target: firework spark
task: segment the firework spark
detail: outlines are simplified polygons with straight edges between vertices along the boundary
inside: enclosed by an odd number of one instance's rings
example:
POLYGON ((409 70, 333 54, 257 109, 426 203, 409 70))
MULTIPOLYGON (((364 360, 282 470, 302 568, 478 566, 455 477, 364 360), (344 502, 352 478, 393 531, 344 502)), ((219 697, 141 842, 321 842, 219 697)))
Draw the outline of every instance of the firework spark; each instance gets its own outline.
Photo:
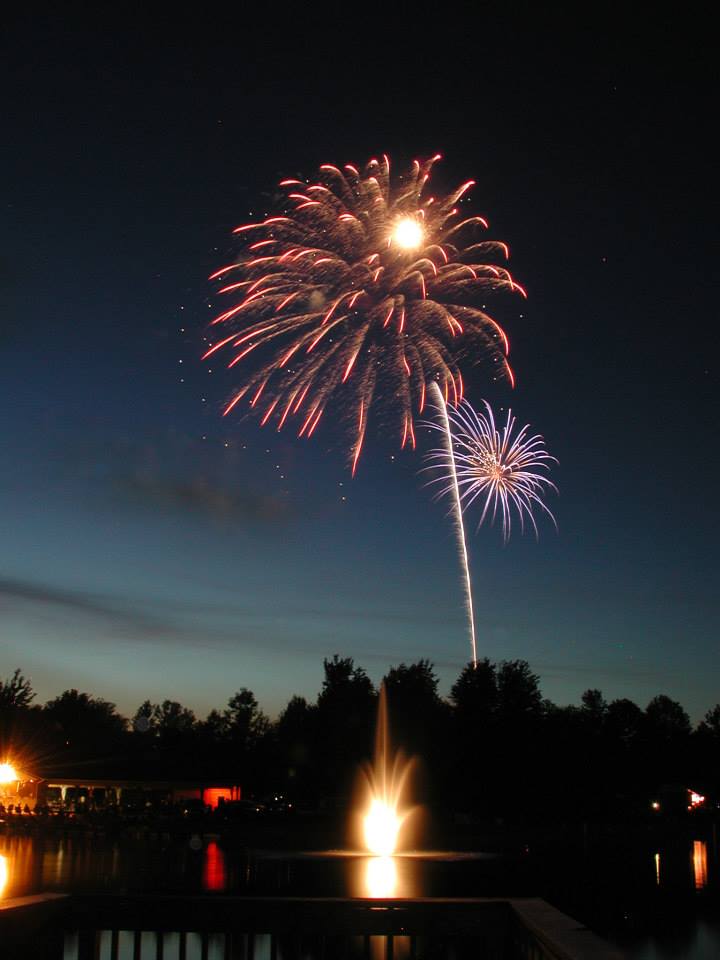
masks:
POLYGON ((458 203, 474 182, 468 181, 443 199, 427 195, 428 180, 436 157, 424 162, 416 161, 407 175, 391 180, 389 159, 371 160, 364 169, 323 165, 315 182, 285 180, 279 185, 285 192, 282 214, 235 228, 244 245, 239 256, 210 277, 221 282, 220 292, 239 298, 213 320, 222 332, 204 356, 230 352, 229 368, 254 361, 223 411, 228 415, 243 398, 259 413, 262 424, 272 424, 279 430, 294 417, 300 436, 312 436, 327 408, 350 414, 354 435, 350 456, 355 472, 371 412, 381 400, 392 411, 402 446, 415 444, 414 411, 423 413, 428 383, 438 382, 446 400, 457 404, 464 394, 460 363, 464 357, 488 356, 498 376, 511 378, 506 334, 479 302, 494 291, 525 292, 498 261, 508 259, 508 247, 500 241, 478 239, 478 231, 488 225, 480 216, 462 217, 458 203))
POLYGON ((484 400, 485 413, 479 413, 464 399, 455 408, 446 403, 437 385, 433 385, 439 421, 430 421, 422 425, 443 433, 443 447, 430 450, 426 458, 429 464, 425 469, 437 474, 429 483, 443 483, 437 497, 451 496, 453 504, 452 510, 456 525, 460 562, 463 573, 473 666, 477 665, 476 634, 471 579, 463 514, 478 498, 484 504, 477 528, 489 517, 492 524, 500 514, 504 541, 508 541, 511 532, 513 508, 517 514, 523 531, 526 518, 539 536, 533 508, 538 507, 555 522, 555 518, 541 497, 549 489, 558 490, 540 470, 547 469, 551 461, 557 460, 545 451, 543 438, 539 435, 529 435, 529 424, 515 432, 516 420, 509 409, 503 429, 497 427, 491 406, 484 400))

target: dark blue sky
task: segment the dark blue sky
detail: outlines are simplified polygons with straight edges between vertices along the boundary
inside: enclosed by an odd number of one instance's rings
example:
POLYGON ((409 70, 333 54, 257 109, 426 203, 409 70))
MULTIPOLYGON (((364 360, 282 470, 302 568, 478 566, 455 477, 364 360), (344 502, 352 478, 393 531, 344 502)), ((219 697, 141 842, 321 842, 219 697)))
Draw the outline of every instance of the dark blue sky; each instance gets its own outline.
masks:
POLYGON ((272 714, 294 693, 315 696, 325 655, 352 655, 376 679, 400 660, 433 659, 446 692, 469 654, 454 539, 443 509, 422 486, 420 453, 400 453, 389 438, 372 436, 354 481, 346 468, 343 434, 326 421, 309 443, 219 416, 233 380, 199 361, 211 300, 207 276, 233 250, 229 232, 248 212, 266 208, 278 178, 390 151, 397 165, 439 150, 438 190, 473 176, 472 206, 511 247, 513 273, 529 292, 529 300, 494 303, 511 336, 518 389, 490 391, 482 368, 467 373, 468 396, 508 403, 542 432, 557 458, 559 534, 545 523, 539 544, 527 537, 503 546, 499 530, 484 528, 470 543, 481 655, 527 659, 541 677, 543 694, 560 703, 575 702, 588 686, 644 703, 657 692, 679 699, 696 719, 720 699, 718 668, 716 263, 713 257, 717 212, 709 137, 713 107, 709 51, 690 28, 668 23, 529 21, 518 13, 499 20, 480 4, 476 20, 458 34, 457 22, 400 24, 385 35, 327 23, 153 22, 14 20, 4 38, 5 98, 0 336, 2 463, 0 474, 0 677, 20 665, 45 700, 71 685, 104 696, 130 712, 144 699, 177 698, 202 714, 248 685, 272 714))

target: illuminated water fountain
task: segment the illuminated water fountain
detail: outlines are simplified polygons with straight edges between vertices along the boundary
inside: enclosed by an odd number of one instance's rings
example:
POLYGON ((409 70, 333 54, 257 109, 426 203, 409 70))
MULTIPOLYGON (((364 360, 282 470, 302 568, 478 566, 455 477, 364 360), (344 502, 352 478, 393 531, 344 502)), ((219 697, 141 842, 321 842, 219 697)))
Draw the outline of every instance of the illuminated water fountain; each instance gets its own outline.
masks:
POLYGON ((393 752, 390 741, 386 691, 382 684, 379 698, 374 760, 363 772, 362 785, 362 797, 360 801, 362 843, 372 856, 368 858, 364 878, 364 895, 376 898, 385 898, 400 895, 408 895, 409 891, 399 891, 396 854, 407 850, 411 835, 412 815, 418 809, 409 803, 409 787, 415 761, 406 759, 401 751, 393 752))

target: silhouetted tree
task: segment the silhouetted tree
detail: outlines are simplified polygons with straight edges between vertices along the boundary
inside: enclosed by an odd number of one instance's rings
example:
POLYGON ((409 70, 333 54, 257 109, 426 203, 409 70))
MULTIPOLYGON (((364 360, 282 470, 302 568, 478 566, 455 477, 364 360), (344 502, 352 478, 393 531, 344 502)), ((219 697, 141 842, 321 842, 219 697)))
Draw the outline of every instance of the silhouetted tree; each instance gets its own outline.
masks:
POLYGON ((585 710, 574 705, 559 706, 545 699, 542 704, 542 729, 539 739, 541 745, 538 752, 543 769, 542 774, 534 784, 534 803, 546 811, 557 809, 560 802, 566 808, 576 809, 585 803, 588 787, 586 776, 591 765, 589 761, 589 751, 596 749, 597 738, 589 728, 588 718, 585 710), (572 775, 568 776, 568 770, 572 770, 572 775))
POLYGON ((364 669, 355 665, 353 658, 344 658, 334 655, 332 659, 323 659, 324 676, 317 702, 318 709, 323 713, 334 712, 343 705, 352 712, 357 711, 364 712, 373 702, 375 694, 373 685, 364 669))
POLYGON ((434 706, 441 701, 438 694, 438 678, 434 671, 434 664, 425 658, 414 663, 408 664, 402 663, 390 669, 383 680, 388 695, 409 705, 419 705, 434 706))
POLYGON ((547 777, 547 764, 542 747, 542 697, 539 685, 539 679, 524 660, 501 661, 497 669, 498 704, 496 712, 495 745, 497 763, 493 772, 498 793, 505 797, 505 808, 508 814, 528 808, 530 796, 535 797, 538 786, 543 785, 547 777))
POLYGON ((30 707, 35 695, 29 680, 24 677, 20 670, 16 669, 12 675, 5 680, 0 679, 0 758, 4 760, 9 758, 32 769, 35 756, 35 748, 38 744, 42 748, 42 736, 38 742, 37 733, 39 709, 30 707))
POLYGON ((693 787, 716 797, 720 794, 720 704, 716 704, 712 709, 708 710, 699 724, 696 732, 692 739, 693 757, 693 787))
POLYGON ((278 736, 288 742, 307 740, 312 731, 313 708, 309 705, 304 697, 295 695, 290 700, 279 716, 276 724, 278 736))
POLYGON ((198 732, 202 740, 208 743, 216 743, 221 741, 225 735, 227 727, 226 719, 220 711, 213 709, 208 714, 205 720, 198 723, 198 732))
POLYGON ((475 667, 472 662, 468 663, 451 689, 450 699, 454 706, 456 716, 459 726, 471 725, 476 733, 482 734, 482 727, 492 723, 498 704, 497 670, 487 657, 478 661, 475 667))
POLYGON ((607 715, 608 705, 600 690, 596 689, 588 689, 582 694, 581 698, 582 710, 586 717, 599 729, 607 715))
POLYGON ((647 720, 653 735, 666 741, 686 737, 691 733, 691 726, 689 717, 680 703, 665 695, 661 694, 654 697, 649 703, 645 711, 647 720))
POLYGON ((637 740, 641 732, 643 724, 643 712, 639 706, 627 698, 621 698, 612 701, 607 708, 605 719, 605 723, 610 739, 619 744, 623 744, 626 749, 630 748, 637 740))
POLYGON ((521 660, 501 661, 497 673, 498 706, 497 711, 499 721, 514 726, 523 725, 536 720, 542 715, 542 698, 539 686, 539 677, 532 672, 527 661, 521 660))
POLYGON ((497 687, 497 668, 488 658, 480 659, 475 668, 471 662, 467 664, 451 689, 451 701, 453 705, 452 734, 444 748, 453 756, 453 806, 475 815, 487 814, 493 806, 493 796, 496 790, 498 758, 497 753, 498 741, 495 730, 498 698, 497 687))
POLYGON ((222 738, 219 755, 223 757, 222 768, 240 782, 252 793, 261 793, 268 788, 268 776, 273 772, 267 770, 266 756, 270 743, 271 726, 267 716, 263 713, 253 692, 243 686, 228 701, 227 707, 223 713, 222 738))
POLYGON ((161 738, 184 736, 192 732, 197 722, 193 711, 176 701, 164 700, 162 704, 154 706, 154 727, 161 738))
POLYGON ((259 740, 267 733, 269 722, 265 714, 260 710, 257 699, 252 691, 243 687, 230 698, 226 709, 223 714, 225 735, 237 746, 243 749, 248 750, 256 746, 259 740))
POLYGON ((450 732, 450 706, 438 695, 438 680, 433 663, 424 658, 414 663, 408 664, 402 663, 390 669, 383 681, 386 688, 391 727, 391 738, 394 744, 402 747, 406 753, 417 755, 421 759, 423 769, 433 771, 426 783, 427 799, 439 802, 446 799, 449 788, 449 777, 454 761, 448 747, 450 732))
MULTIPOLYGON (((196 722, 192 732, 192 741, 195 770, 198 775, 213 779, 236 778, 238 774, 238 759, 236 746, 229 741, 227 720, 223 712, 213 708, 204 720, 196 722)), ((247 789, 251 789, 247 777, 247 769, 238 781, 247 789)))
POLYGON ((146 699, 136 712, 131 723, 132 732, 129 736, 129 746, 134 758, 134 764, 138 775, 172 778, 185 778, 189 768, 197 769, 196 738, 197 723, 193 711, 176 701, 166 700, 158 705, 146 699))
POLYGON ((117 712, 115 704, 74 689, 65 691, 53 700, 47 702, 43 710, 43 715, 51 731, 56 744, 55 767, 78 763, 93 764, 100 770, 104 764, 112 762, 121 766, 126 755, 123 749, 123 735, 126 731, 126 720, 117 712))
POLYGON ((47 702, 44 709, 45 713, 62 731, 68 738, 78 734, 80 738, 88 734, 95 734, 99 731, 102 736, 117 736, 126 730, 126 720, 117 712, 115 704, 74 689, 69 689, 53 700, 47 702))
POLYGON ((156 715, 157 705, 153 704, 150 700, 145 700, 138 708, 133 717, 131 723, 133 731, 141 735, 150 737, 155 735, 156 731, 157 721, 156 715))
POLYGON ((583 752, 587 760, 588 767, 585 779, 589 789, 596 795, 600 794, 605 778, 605 754, 606 732, 605 723, 607 715, 608 705, 600 690, 592 688, 585 691, 581 697, 581 706, 578 715, 583 736, 583 752))
MULTIPOLYGON (((607 703, 599 689, 586 689, 579 705, 559 706, 542 699, 538 679, 525 660, 493 662, 485 658, 475 666, 466 665, 453 685, 448 703, 440 695, 434 666, 428 659, 392 667, 385 678, 393 744, 421 756, 436 794, 422 796, 472 814, 510 817, 574 815, 582 817, 647 808, 647 800, 663 784, 685 784, 714 797, 720 788, 720 703, 708 711, 694 733, 683 705, 665 695, 655 696, 644 710, 627 698, 607 703)), ((111 702, 71 689, 41 707, 33 706, 34 690, 19 669, 0 682, 0 754, 37 775, 72 774, 179 779, 193 777, 233 780, 250 793, 283 788, 306 798, 337 797, 343 804, 359 764, 371 756, 378 696, 367 673, 352 660, 336 656, 324 661, 324 678, 315 704, 294 695, 274 724, 263 713, 253 692, 243 687, 230 698, 224 710, 214 709, 200 722, 191 710, 174 700, 141 703, 129 725, 111 702)))
POLYGON ((22 709, 28 707, 34 698, 35 694, 30 682, 21 673, 20 669, 16 669, 10 678, 0 681, 0 711, 10 709, 22 709))
POLYGON ((312 766, 315 755, 317 728, 316 718, 317 708, 308 704, 305 698, 300 696, 293 696, 279 716, 275 726, 277 749, 277 758, 284 787, 308 799, 313 792, 312 766))
POLYGON ((324 677, 316 708, 317 749, 314 766, 318 781, 328 793, 344 794, 349 791, 359 763, 370 756, 375 713, 376 695, 373 685, 364 669, 355 665, 354 659, 336 656, 324 660, 324 677))
POLYGON ((698 726, 698 733, 709 735, 720 740, 720 705, 719 703, 705 714, 703 719, 698 726))
POLYGON ((643 729, 641 740, 643 748, 640 756, 635 758, 638 768, 635 774, 636 779, 641 777, 645 789, 649 790, 665 783, 684 783, 693 774, 690 751, 691 745, 690 737, 691 725, 687 714, 680 704, 664 694, 659 694, 650 701, 645 711, 643 729))

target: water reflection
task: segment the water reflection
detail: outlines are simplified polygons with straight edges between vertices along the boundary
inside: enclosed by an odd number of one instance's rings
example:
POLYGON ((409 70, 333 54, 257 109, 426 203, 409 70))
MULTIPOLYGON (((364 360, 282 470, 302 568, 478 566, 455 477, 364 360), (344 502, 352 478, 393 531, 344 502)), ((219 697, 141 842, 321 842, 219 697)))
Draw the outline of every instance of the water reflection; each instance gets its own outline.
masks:
POLYGON ((655 886, 665 890, 703 890, 713 883, 713 858, 708 856, 708 843, 704 840, 694 840, 680 843, 671 843, 653 853, 653 861, 655 886))
POLYGON ((226 890, 227 879, 224 854, 218 844, 215 840, 211 840, 207 845, 204 856, 203 869, 203 888, 208 891, 220 892, 226 890))
MULTIPOLYGON (((0 894, 6 898, 46 891, 235 893, 257 895, 349 896, 376 899, 434 896, 516 894, 539 888, 531 872, 538 865, 488 858, 463 859, 456 854, 401 854, 390 857, 375 857, 336 850, 333 855, 278 853, 254 854, 232 838, 208 837, 192 846, 188 838, 140 833, 114 838, 78 834, 61 836, 14 836, 0 833, 0 894)), ((711 840, 676 840, 641 853, 625 873, 613 862, 593 861, 593 870, 600 870, 607 883, 622 885, 632 896, 676 891, 704 895, 714 887, 717 861, 711 840)), ((574 858, 571 869, 582 869, 582 858, 574 858)), ((542 864, 546 877, 552 867, 542 864)))
MULTIPOLYGON (((368 937, 369 954, 370 960, 387 960, 388 956, 394 960, 405 960, 411 956, 411 937, 407 936, 395 936, 391 937, 380 935, 368 937)), ((448 956, 453 956, 452 952, 448 956)))
POLYGON ((377 899, 406 898, 421 895, 428 895, 427 880, 425 876, 427 865, 422 860, 411 855, 397 855, 390 857, 376 857, 352 856, 345 861, 346 893, 353 897, 377 899))
POLYGON ((707 883, 707 845, 705 841, 695 840, 693 844, 692 858, 695 889, 702 889, 706 887, 707 883))
POLYGON ((373 898, 391 898, 397 896, 397 870, 394 857, 375 857, 368 859, 365 878, 366 896, 373 898))

